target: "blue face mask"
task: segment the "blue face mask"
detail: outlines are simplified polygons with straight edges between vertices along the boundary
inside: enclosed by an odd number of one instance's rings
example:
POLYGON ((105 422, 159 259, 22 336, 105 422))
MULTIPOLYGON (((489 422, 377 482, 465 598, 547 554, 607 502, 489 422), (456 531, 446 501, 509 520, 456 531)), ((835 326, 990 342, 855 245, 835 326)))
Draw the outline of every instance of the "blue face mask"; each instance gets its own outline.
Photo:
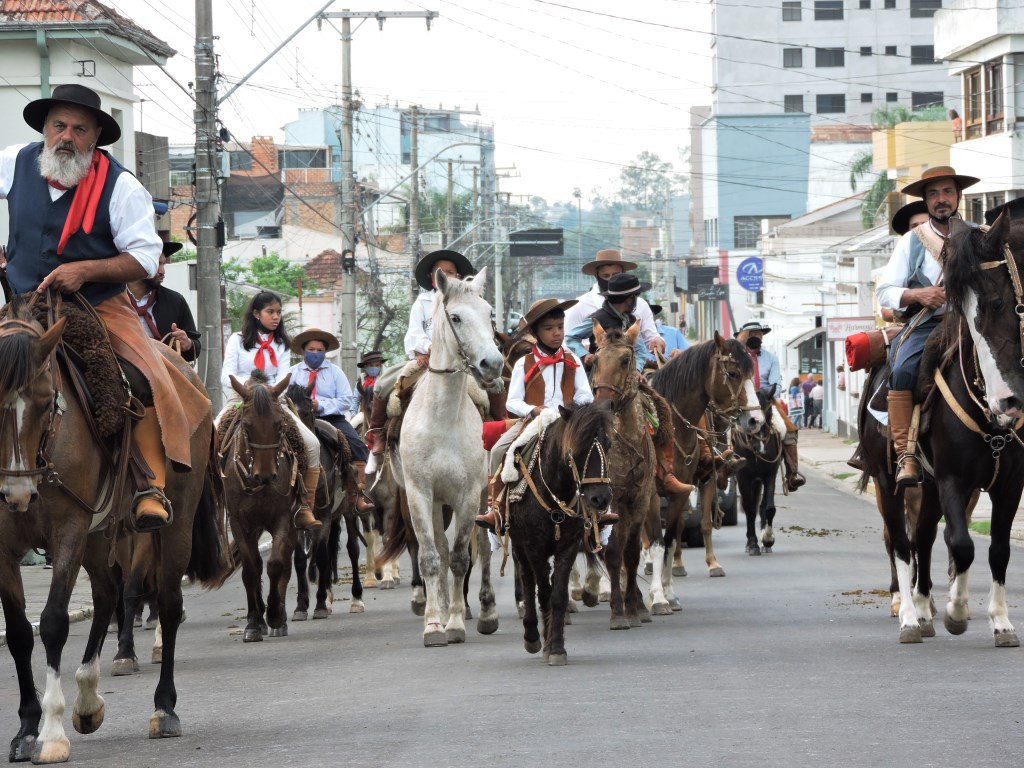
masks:
POLYGON ((311 370, 316 370, 323 364, 326 356, 326 352, 306 352, 303 357, 306 364, 311 370))
POLYGON ((375 378, 380 372, 380 367, 376 366, 372 367, 370 366, 365 366, 363 370, 368 377, 375 378))

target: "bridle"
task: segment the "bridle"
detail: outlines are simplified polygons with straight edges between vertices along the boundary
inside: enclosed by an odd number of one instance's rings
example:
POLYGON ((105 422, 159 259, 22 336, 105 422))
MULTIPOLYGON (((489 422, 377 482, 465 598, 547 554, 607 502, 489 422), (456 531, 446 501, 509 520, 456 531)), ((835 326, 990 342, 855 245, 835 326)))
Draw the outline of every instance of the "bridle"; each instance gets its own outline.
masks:
POLYGON ((248 426, 244 419, 244 409, 251 407, 251 403, 244 403, 238 416, 239 421, 230 444, 233 456, 232 466, 240 484, 240 489, 247 495, 254 495, 268 486, 254 481, 253 468, 256 451, 275 451, 275 464, 283 458, 290 459, 291 474, 287 491, 278 495, 288 495, 297 478, 298 464, 290 449, 285 447, 286 443, 279 437, 276 442, 263 444, 250 442, 248 426))
POLYGON ((427 372, 443 375, 466 373, 470 374, 483 389, 488 390, 494 386, 494 381, 485 380, 477 367, 471 363, 467 354, 462 340, 459 336, 447 308, 447 299, 443 303, 443 310, 445 318, 457 345, 456 351, 462 364, 460 368, 434 368, 428 364, 427 372))
MULTIPOLYGON (((1024 351, 1024 289, 1019 270, 1008 243, 1003 243, 1003 258, 998 260, 983 262, 978 265, 978 269, 986 270, 1005 265, 1010 276, 1015 296, 1015 304, 1014 311, 1018 318, 1021 347, 1024 351)), ((1024 368, 1024 356, 1018 362, 1024 368)))
MULTIPOLYGON (((7 402, 0 410, 0 439, 10 438, 13 454, 13 464, 20 465, 23 459, 19 435, 20 431, 16 406, 7 402)), ((55 397, 51 400, 51 407, 47 409, 49 416, 39 448, 39 460, 36 467, 28 469, 10 469, 0 466, 0 477, 40 477, 52 469, 52 465, 41 461, 55 411, 53 404, 55 397)), ((35 340, 42 339, 42 334, 35 323, 19 319, 8 319, 0 323, 0 337, 23 333, 27 333, 35 340)), ((51 352, 50 363, 51 380, 53 379, 55 368, 54 354, 51 352)), ((55 382, 52 390, 56 393, 55 382)), ((35 377, 26 386, 31 385, 35 377)))
POLYGON ((631 346, 629 350, 628 364, 625 369, 627 373, 623 387, 608 383, 595 381, 592 385, 592 390, 595 396, 602 389, 610 390, 617 396, 613 403, 613 410, 618 413, 622 411, 625 406, 635 398, 639 391, 639 375, 636 371, 636 349, 631 346))

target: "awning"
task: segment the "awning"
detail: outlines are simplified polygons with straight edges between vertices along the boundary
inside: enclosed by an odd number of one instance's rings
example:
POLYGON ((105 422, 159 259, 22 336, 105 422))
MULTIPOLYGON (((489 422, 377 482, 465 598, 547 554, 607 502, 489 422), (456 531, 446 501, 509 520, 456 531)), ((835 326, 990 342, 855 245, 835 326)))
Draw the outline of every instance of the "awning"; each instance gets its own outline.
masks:
POLYGON ((817 327, 804 332, 787 342, 787 347, 794 348, 820 334, 824 334, 827 328, 823 327, 817 327))

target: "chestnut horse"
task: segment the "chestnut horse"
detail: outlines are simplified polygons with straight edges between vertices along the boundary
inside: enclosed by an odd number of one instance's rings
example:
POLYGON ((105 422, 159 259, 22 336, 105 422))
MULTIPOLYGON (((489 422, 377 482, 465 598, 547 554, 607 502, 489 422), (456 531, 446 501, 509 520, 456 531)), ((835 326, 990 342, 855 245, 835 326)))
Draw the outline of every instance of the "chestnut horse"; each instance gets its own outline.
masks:
MULTIPOLYGON (((101 726, 105 715, 105 703, 98 691, 100 654, 117 598, 117 584, 108 563, 112 545, 101 527, 109 514, 115 523, 131 512, 131 489, 126 486, 104 506, 100 500, 106 488, 115 488, 110 461, 118 455, 94 438, 82 405, 70 393, 71 375, 63 353, 56 354, 66 319, 60 318, 46 332, 32 316, 32 300, 17 297, 0 325, 0 495, 0 596, 7 621, 8 644, 15 663, 20 687, 20 727, 10 746, 9 760, 48 763, 67 761, 71 750, 62 722, 65 705, 60 676, 61 657, 69 632, 68 603, 81 566, 90 576, 94 613, 83 660, 77 671, 78 694, 74 704, 72 722, 78 733, 92 733, 101 726), (32 670, 33 630, 25 612, 25 596, 19 567, 22 556, 32 547, 45 548, 52 556, 53 572, 50 590, 38 631, 46 653, 46 679, 42 702, 38 699, 32 670)), ((173 502, 174 518, 170 525, 151 535, 157 552, 156 584, 164 646, 160 677, 154 696, 155 711, 149 719, 149 738, 180 736, 181 726, 175 707, 174 665, 176 636, 182 613, 181 583, 191 561, 220 562, 217 538, 193 540, 193 517, 214 515, 217 511, 200 502, 212 445, 212 413, 199 424, 190 439, 192 473, 167 472, 166 496, 173 502)), ((160 344, 160 351, 199 389, 205 392, 194 372, 179 356, 160 344)))

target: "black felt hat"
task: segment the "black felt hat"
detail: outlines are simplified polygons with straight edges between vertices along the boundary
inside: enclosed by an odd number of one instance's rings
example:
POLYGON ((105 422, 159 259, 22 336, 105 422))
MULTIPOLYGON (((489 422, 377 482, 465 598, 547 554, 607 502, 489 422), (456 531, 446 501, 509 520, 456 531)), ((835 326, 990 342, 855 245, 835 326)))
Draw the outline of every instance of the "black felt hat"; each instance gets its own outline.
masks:
POLYGON ((618 298, 623 298, 639 294, 650 289, 650 284, 641 282, 635 274, 627 272, 614 274, 608 281, 608 288, 599 294, 605 297, 613 299, 618 298))
POLYGON ((909 222, 912 216, 922 213, 928 214, 927 205, 924 200, 915 200, 899 209, 894 215, 891 221, 892 230, 897 234, 902 235, 909 231, 910 227, 909 222))
POLYGON ((459 274, 463 278, 477 273, 477 271, 463 254, 450 250, 436 250, 422 257, 417 263, 414 270, 414 276, 416 281, 423 289, 428 291, 433 288, 432 278, 435 264, 439 261, 446 260, 454 263, 459 274))
POLYGON ((91 89, 79 84, 63 84, 54 88, 51 97, 35 100, 26 105, 23 111, 23 116, 27 124, 35 130, 42 133, 46 118, 52 108, 61 104, 69 104, 86 108, 94 114, 102 130, 97 145, 104 146, 115 143, 121 136, 121 128, 113 117, 102 110, 100 96, 91 89))

